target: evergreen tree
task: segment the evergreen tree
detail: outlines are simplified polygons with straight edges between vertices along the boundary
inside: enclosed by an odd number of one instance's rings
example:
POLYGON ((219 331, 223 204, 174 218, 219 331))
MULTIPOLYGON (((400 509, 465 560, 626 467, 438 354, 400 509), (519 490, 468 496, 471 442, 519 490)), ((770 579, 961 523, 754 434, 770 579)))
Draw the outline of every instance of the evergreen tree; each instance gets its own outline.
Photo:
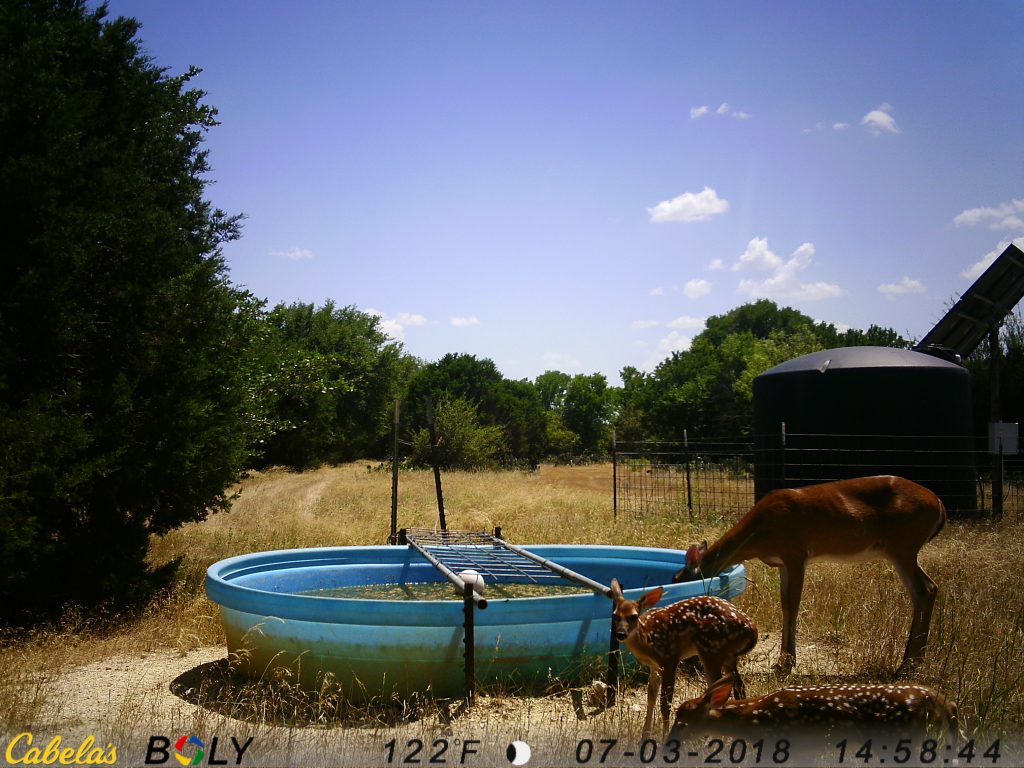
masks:
POLYGON ((0 266, 0 609, 9 619, 25 610, 53 608, 68 600, 91 602, 127 596, 139 587, 149 537, 228 506, 225 489, 238 477, 255 417, 244 377, 252 327, 252 299, 231 288, 219 247, 238 235, 239 219, 216 209, 204 198, 209 167, 201 139, 217 122, 201 91, 186 88, 196 69, 176 77, 155 66, 140 47, 136 20, 107 20, 105 7, 90 9, 82 0, 24 0, 0 6, 0 224, 6 244, 0 266))

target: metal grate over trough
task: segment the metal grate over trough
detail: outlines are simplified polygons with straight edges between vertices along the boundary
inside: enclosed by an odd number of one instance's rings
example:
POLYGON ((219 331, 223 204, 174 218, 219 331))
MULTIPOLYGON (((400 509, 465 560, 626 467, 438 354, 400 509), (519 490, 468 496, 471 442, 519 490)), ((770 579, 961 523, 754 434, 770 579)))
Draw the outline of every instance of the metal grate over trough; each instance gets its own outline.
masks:
MULTIPOLYGON (((403 540, 426 556, 434 565, 457 576, 459 571, 471 569, 497 583, 512 582, 541 584, 562 581, 573 582, 607 596, 610 592, 609 587, 522 548, 508 543, 500 538, 500 528, 494 535, 473 531, 440 531, 418 528, 407 528, 401 532, 403 540)), ((460 578, 454 585, 461 589, 463 585, 460 578)))
MULTIPOLYGON (((464 628, 466 695, 470 703, 475 697, 474 607, 485 610, 488 602, 458 575, 460 571, 473 570, 497 583, 513 581, 540 584, 568 580, 611 598, 611 588, 520 547, 508 543, 500 538, 501 528, 496 529, 494 535, 483 532, 406 528, 399 532, 399 541, 415 549, 437 568, 463 595, 465 623, 464 628)), ((613 691, 618 675, 618 644, 612 631, 607 679, 613 691)))

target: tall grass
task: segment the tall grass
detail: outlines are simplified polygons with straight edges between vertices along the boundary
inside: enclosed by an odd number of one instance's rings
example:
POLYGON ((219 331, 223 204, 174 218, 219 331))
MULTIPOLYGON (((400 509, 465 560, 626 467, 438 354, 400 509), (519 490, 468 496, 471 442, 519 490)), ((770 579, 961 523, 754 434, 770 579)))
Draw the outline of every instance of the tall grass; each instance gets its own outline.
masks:
MULTIPOLYGON (((390 530, 390 475, 359 463, 296 474, 275 470, 255 474, 241 485, 233 510, 153 540, 150 557, 153 567, 180 560, 177 582, 141 615, 89 622, 70 615, 65 626, 0 637, 0 730, 10 733, 41 723, 60 721, 60 684, 85 663, 167 649, 181 654, 225 643, 216 608, 203 594, 205 568, 221 558, 267 549, 386 543, 390 530)), ((966 733, 994 732, 1024 723, 1024 598, 1018 582, 1024 560, 1022 530, 1017 524, 979 525, 952 523, 924 550, 921 561, 940 587, 926 662, 915 674, 915 680, 939 688, 958 703, 966 733)), ((718 535, 730 521, 690 525, 684 512, 614 519, 611 502, 611 469, 606 467, 542 468, 538 473, 447 473, 443 479, 448 526, 454 529, 488 530, 500 525, 506 538, 517 543, 602 543, 678 547, 718 535)), ((884 564, 816 564, 809 567, 798 629, 798 662, 790 682, 889 680, 903 653, 910 622, 910 601, 892 569, 884 564)), ((250 722, 250 731, 301 722, 325 725, 348 723, 370 728, 379 747, 382 731, 408 719, 424 727, 448 728, 445 712, 398 704, 381 711, 348 712, 328 686, 318 693, 301 692, 284 679, 255 685, 225 677, 222 668, 212 664, 197 680, 191 694, 207 706, 183 709, 170 718, 176 727, 198 729, 216 718, 250 722)), ((538 728, 538 711, 569 735, 581 727, 638 733, 643 717, 639 680, 603 719, 580 721, 582 692, 554 684, 547 693, 529 699, 492 689, 471 718, 481 729, 517 727, 520 732, 538 728), (518 720, 505 711, 515 704, 518 720)), ((759 563, 748 563, 748 590, 737 602, 757 620, 763 641, 748 659, 745 677, 752 696, 779 686, 769 669, 777 650, 781 617, 776 571, 759 563)), ((432 474, 402 472, 399 502, 399 527, 434 526, 438 518, 432 474)), ((153 729, 160 718, 141 693, 118 708, 105 727, 109 733, 153 729)), ((681 695, 700 693, 700 680, 680 679, 681 695)))

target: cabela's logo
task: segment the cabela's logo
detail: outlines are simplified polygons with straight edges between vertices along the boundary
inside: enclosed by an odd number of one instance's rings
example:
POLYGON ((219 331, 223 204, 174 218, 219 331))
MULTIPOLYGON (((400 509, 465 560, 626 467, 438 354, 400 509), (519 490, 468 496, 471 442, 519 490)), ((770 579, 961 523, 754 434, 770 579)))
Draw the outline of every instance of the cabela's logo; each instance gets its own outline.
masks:
MULTIPOLYGON (((230 737, 233 754, 222 747, 218 736, 214 736, 209 743, 209 749, 204 741, 194 735, 186 734, 180 736, 174 743, 173 757, 183 766, 199 766, 206 760, 206 764, 211 766, 240 765, 246 751, 253 741, 253 737, 249 737, 244 743, 240 743, 236 737, 230 737), (218 748, 222 753, 226 753, 228 757, 218 757, 218 748)), ((148 742, 145 760, 145 765, 149 766, 166 764, 171 756, 171 739, 164 736, 151 736, 148 742)))
POLYGON ((78 744, 65 746, 61 735, 56 735, 44 746, 34 745, 33 733, 23 732, 14 737, 7 745, 4 756, 9 765, 72 765, 89 766, 114 765, 117 761, 117 748, 109 743, 104 747, 97 746, 95 738, 90 735, 78 744))

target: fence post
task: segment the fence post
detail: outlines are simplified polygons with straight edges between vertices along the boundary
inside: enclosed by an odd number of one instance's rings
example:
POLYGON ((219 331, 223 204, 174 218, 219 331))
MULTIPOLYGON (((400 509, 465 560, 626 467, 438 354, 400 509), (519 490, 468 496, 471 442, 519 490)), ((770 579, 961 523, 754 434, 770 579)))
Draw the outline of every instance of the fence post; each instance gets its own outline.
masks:
POLYGON ((1001 520, 1003 515, 1003 500, 1004 496, 1003 479, 1003 450, 1001 437, 999 439, 998 452, 993 461, 992 498, 992 502, 993 514, 997 520, 1001 520))
POLYGON ((399 460, 398 456, 399 442, 398 434, 399 428, 400 400, 395 398, 394 404, 393 425, 393 447, 392 480, 391 519, 391 531, 389 543, 393 545, 398 544, 397 529, 398 491, 399 477, 399 460))
POLYGON ((613 611, 611 618, 611 622, 610 643, 608 655, 608 664, 606 673, 607 697, 605 702, 607 707, 611 707, 615 703, 619 676, 618 672, 620 651, 619 642, 616 637, 615 628, 615 616, 613 611))
POLYGON ((617 467, 617 439, 615 430, 613 430, 612 454, 613 466, 613 520, 617 521, 618 498, 617 467))
POLYGON ((472 583, 466 582, 464 586, 463 600, 464 622, 464 658, 465 662, 464 669, 464 690, 467 706, 474 706, 476 699, 475 654, 474 608, 474 591, 472 583))
POLYGON ((689 517, 691 524, 693 521, 693 508, 691 482, 691 467, 688 443, 688 430, 684 429, 684 446, 685 468, 685 473, 687 496, 687 501, 689 517))
POLYGON ((444 507, 437 443, 436 424, 435 415, 431 398, 425 398, 427 420, 430 440, 431 461, 433 470, 440 526, 442 532, 447 532, 446 519, 444 507))
POLYGON ((786 455, 786 425, 784 421, 781 424, 781 449, 780 453, 781 459, 781 464, 780 468, 781 474, 781 482, 778 487, 783 488, 787 486, 786 455))

